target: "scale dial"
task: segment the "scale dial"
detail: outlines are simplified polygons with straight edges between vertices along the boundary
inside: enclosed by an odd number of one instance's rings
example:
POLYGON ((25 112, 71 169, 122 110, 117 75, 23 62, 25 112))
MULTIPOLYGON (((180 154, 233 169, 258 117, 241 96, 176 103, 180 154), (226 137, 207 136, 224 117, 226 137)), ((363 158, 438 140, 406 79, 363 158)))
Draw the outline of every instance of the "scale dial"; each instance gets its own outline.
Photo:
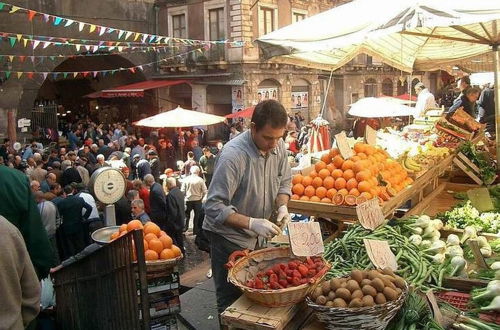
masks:
POLYGON ((101 202, 105 204, 113 204, 119 200, 125 194, 126 186, 126 180, 124 176, 120 170, 114 168, 108 167, 103 167, 96 170, 92 175, 89 183, 90 189, 94 196, 101 202))

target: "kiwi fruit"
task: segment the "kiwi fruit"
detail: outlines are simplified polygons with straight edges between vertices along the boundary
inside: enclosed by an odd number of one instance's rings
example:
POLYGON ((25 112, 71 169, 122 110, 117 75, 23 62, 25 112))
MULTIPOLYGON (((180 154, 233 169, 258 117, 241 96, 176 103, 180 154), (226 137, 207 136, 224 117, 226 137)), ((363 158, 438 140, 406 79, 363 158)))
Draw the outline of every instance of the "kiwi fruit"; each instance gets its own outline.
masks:
POLYGON ((348 306, 346 302, 341 298, 335 298, 333 302, 333 307, 342 308, 346 308, 348 306))
POLYGON ((322 283, 321 288, 323 295, 328 295, 328 291, 329 293, 331 289, 330 286, 330 282, 327 281, 322 283))
POLYGON ((334 305, 333 301, 326 301, 328 302, 324 305, 327 307, 334 307, 334 305))
POLYGON ((373 297, 375 297, 377 293, 377 290, 373 287, 370 285, 365 285, 364 287, 363 285, 362 291, 365 295, 369 295, 373 297))
POLYGON ((362 287, 366 285, 371 285, 371 280, 369 279, 363 279, 360 284, 361 288, 362 287))
POLYGON ((358 270, 352 270, 351 272, 351 276, 352 280, 354 280, 358 283, 360 284, 363 279, 364 279, 364 275, 362 271, 358 270))
POLYGON ((320 305, 325 305, 327 301, 327 298, 325 296, 321 295, 316 299, 316 301, 315 302, 320 305))
POLYGON ((385 287, 383 291, 384 296, 385 296, 387 301, 393 301, 397 299, 398 295, 398 293, 394 290, 388 287, 385 287))
POLYGON ((366 307, 371 307, 375 305, 375 303, 373 297, 369 295, 365 295, 362 299, 363 306, 366 307))
POLYGON ((328 294, 328 300, 333 301, 336 297, 335 293, 334 291, 330 291, 328 294))
POLYGON ((331 290, 335 291, 340 288, 341 288, 342 281, 339 280, 341 279, 335 278, 330 280, 330 286, 331 290))
POLYGON ((371 281, 372 280, 381 276, 381 275, 378 271, 374 270, 370 270, 368 273, 368 277, 371 281))
POLYGON ((358 308, 363 306, 362 300, 360 298, 356 298, 351 300, 348 307, 351 308, 358 308))
POLYGON ((382 279, 380 278, 376 278, 372 280, 371 285, 373 287, 379 292, 382 292, 385 286, 385 285, 382 279))
POLYGON ((357 289, 359 290, 355 290, 351 295, 351 299, 355 299, 357 298, 361 299, 364 295, 362 291, 360 290, 362 289, 357 289))
POLYGON ((349 280, 346 285, 346 289, 348 289, 351 293, 355 291, 356 290, 360 289, 359 283, 355 280, 349 280))
POLYGON ((385 267, 385 268, 381 270, 383 274, 388 275, 394 277, 395 275, 393 271, 391 271, 393 270, 387 267, 385 267))
POLYGON ((378 293, 375 298, 376 305, 377 304, 383 304, 387 302, 387 301, 383 293, 378 293))
POLYGON ((402 290, 400 288, 396 288, 395 290, 398 296, 402 294, 402 290))
POLYGON ((393 289, 396 289, 396 287, 395 285, 391 280, 390 276, 384 275, 384 277, 381 277, 381 278, 383 282, 386 287, 389 287, 393 289))
POLYGON ((345 301, 349 301, 351 298, 351 294, 349 290, 345 288, 340 288, 335 291, 335 296, 344 300, 345 301))
POLYGON ((396 277, 395 275, 394 280, 395 278, 394 283, 397 288, 402 289, 405 287, 405 282, 401 277, 397 276, 396 277))
POLYGON ((320 287, 316 287, 312 293, 311 296, 312 300, 315 301, 319 296, 323 294, 322 289, 320 287))

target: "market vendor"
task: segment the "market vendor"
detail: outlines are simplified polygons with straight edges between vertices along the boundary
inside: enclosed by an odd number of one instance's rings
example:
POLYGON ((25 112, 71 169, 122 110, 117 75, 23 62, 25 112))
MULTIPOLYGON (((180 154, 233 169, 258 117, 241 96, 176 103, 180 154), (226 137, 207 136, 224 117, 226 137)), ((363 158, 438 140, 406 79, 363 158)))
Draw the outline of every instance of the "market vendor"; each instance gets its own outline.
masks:
POLYGON ((270 239, 281 231, 280 227, 268 220, 271 216, 273 210, 277 210, 277 222, 282 228, 290 219, 286 205, 291 195, 291 170, 288 162, 286 146, 282 138, 285 131, 288 117, 285 108, 276 100, 266 100, 256 105, 251 121, 251 129, 242 133, 225 145, 217 160, 205 207, 205 219, 203 227, 208 233, 211 244, 211 263, 216 290, 218 311, 222 312, 240 296, 241 292, 227 280, 228 273, 224 266, 232 252, 246 249, 255 250, 259 237, 270 239))

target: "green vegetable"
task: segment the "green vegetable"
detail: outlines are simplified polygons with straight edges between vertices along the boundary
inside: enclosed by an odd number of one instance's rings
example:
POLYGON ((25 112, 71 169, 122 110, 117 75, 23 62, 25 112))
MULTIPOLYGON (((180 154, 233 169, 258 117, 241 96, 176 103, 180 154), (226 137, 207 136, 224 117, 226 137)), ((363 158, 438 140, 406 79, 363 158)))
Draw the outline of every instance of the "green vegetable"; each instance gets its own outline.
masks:
POLYGON ((471 202, 467 201, 464 205, 455 208, 442 214, 441 215, 448 227, 463 229, 472 226, 478 231, 498 234, 500 228, 500 213, 492 212, 488 212, 480 214, 478 210, 472 206, 471 202))
POLYGON ((491 162, 484 153, 478 152, 475 145, 470 141, 465 141, 458 149, 458 151, 461 152, 470 160, 480 169, 480 176, 484 183, 489 184, 495 179, 496 173, 496 169, 491 162))

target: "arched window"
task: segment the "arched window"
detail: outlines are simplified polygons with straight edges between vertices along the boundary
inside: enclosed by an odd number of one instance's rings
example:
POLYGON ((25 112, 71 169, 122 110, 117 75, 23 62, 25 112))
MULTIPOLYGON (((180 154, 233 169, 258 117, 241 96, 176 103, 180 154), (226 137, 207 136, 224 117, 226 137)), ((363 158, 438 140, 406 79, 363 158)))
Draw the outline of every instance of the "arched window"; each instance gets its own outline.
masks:
POLYGON ((371 78, 370 78, 366 80, 364 84, 364 96, 367 97, 376 97, 377 95, 377 83, 375 79, 371 78))
POLYGON ((397 94, 398 96, 401 95, 408 93, 408 83, 406 79, 402 82, 401 80, 398 80, 397 90, 397 94))
POLYGON ((382 94, 388 96, 393 96, 393 83, 391 79, 387 78, 383 80, 382 85, 382 94))
POLYGON ((279 83, 276 81, 272 79, 266 79, 261 82, 258 87, 257 94, 257 102, 259 102, 268 99, 272 99, 279 100, 279 83))

